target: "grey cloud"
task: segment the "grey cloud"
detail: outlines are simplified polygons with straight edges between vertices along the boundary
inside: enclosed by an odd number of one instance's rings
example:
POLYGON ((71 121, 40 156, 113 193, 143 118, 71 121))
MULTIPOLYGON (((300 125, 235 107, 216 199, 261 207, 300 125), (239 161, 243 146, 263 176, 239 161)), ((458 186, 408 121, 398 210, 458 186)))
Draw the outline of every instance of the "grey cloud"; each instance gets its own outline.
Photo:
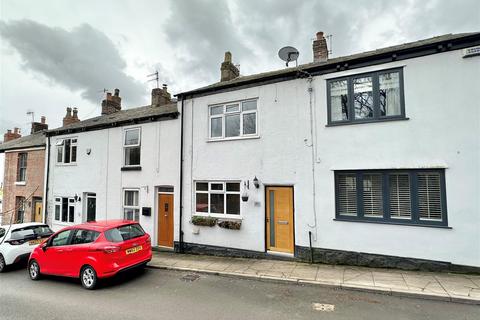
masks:
POLYGON ((47 78, 74 91, 80 91, 83 98, 99 104, 99 91, 104 88, 111 89, 118 87, 127 105, 144 103, 145 95, 145 86, 123 72, 126 64, 113 43, 105 34, 87 24, 83 24, 69 31, 61 28, 51 27, 29 20, 17 20, 19 21, 4 22, 0 21, 0 35, 10 43, 19 53, 23 61, 24 68, 41 74, 47 78))

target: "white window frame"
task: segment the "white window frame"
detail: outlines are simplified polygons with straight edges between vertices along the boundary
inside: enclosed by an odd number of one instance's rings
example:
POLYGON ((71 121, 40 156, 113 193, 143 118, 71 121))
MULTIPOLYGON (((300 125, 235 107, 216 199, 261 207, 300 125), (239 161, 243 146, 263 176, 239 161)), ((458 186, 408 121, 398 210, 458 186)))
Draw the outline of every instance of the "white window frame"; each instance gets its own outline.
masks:
POLYGON ((194 199, 193 208, 193 212, 195 216, 205 216, 218 218, 235 219, 242 219, 242 211, 241 188, 241 181, 237 180, 227 181, 217 181, 199 180, 195 180, 194 183, 194 193, 193 197, 194 199), (219 213, 210 213, 210 194, 224 194, 224 209, 223 214, 219 213), (227 214, 227 194, 232 194, 239 195, 240 203, 239 214, 227 214), (208 195, 207 200, 207 212, 196 212, 196 203, 197 193, 202 193, 208 195), (226 191, 226 183, 239 183, 239 191, 226 191), (196 187, 197 183, 208 183, 208 191, 197 191, 196 187), (211 187, 212 184, 223 184, 223 190, 212 190, 211 187))
POLYGON ((17 165, 17 169, 16 182, 25 183, 26 181, 27 175, 28 157, 28 153, 26 152, 21 152, 19 153, 18 154, 17 165), (24 166, 21 166, 21 163, 20 158, 24 156, 25 157, 25 161, 24 166), (20 172, 24 169, 24 173, 23 180, 21 178, 20 180, 21 176, 20 172))
POLYGON ((252 99, 248 99, 220 104, 216 104, 208 106, 208 139, 212 141, 223 140, 234 140, 238 139, 247 138, 258 137, 258 98, 254 98, 252 99), (226 122, 225 118, 229 115, 240 115, 240 131, 238 136, 226 137, 226 122), (243 119, 245 114, 255 114, 255 133, 249 134, 243 134, 243 119), (215 118, 220 118, 222 123, 222 135, 218 137, 212 137, 212 131, 211 120, 215 118), (252 110, 243 111, 242 106, 244 102, 248 102, 250 101, 256 101, 256 109, 252 110), (222 107, 222 114, 211 115, 211 110, 217 107, 222 107), (238 105, 239 109, 238 111, 233 111, 227 112, 226 110, 227 106, 231 106, 234 105, 238 105))
POLYGON ((54 199, 54 207, 53 218, 54 222, 56 222, 64 224, 74 224, 75 222, 75 218, 76 208, 75 201, 74 197, 62 196, 55 196, 54 199), (67 220, 65 221, 62 220, 62 212, 63 198, 69 199, 67 201, 67 220), (56 219, 55 215, 57 206, 60 206, 60 210, 59 219, 56 219), (73 222, 70 222, 70 207, 74 208, 73 209, 73 222))
POLYGON ((70 137, 66 138, 58 139, 55 144, 57 153, 56 154, 56 163, 59 165, 74 165, 77 163, 78 155, 78 137, 70 137), (66 140, 70 140, 70 162, 66 163, 65 160, 65 142, 66 140), (62 161, 58 161, 58 151, 60 147, 62 150, 62 161), (72 155, 73 147, 77 148, 76 149, 76 153, 75 161, 72 161, 72 155))
POLYGON ((134 127, 130 128, 127 128, 123 130, 123 143, 122 141, 123 149, 123 166, 126 167, 137 167, 141 166, 141 158, 142 160, 141 153, 141 140, 142 132, 141 127, 134 127), (126 159, 125 155, 126 151, 126 149, 130 148, 134 148, 135 147, 139 147, 140 149, 140 164, 128 165, 125 163, 126 159), (138 130, 139 134, 138 143, 136 144, 125 145, 126 141, 125 142, 127 132, 130 131, 135 131, 133 130, 138 130))
MULTIPOLYGON (((124 188, 122 194, 122 215, 124 220, 125 218, 125 209, 138 209, 138 216, 139 218, 137 222, 139 222, 141 213, 140 200, 140 189, 138 188, 124 188), (130 191, 137 192, 138 196, 138 202, 137 206, 129 205, 125 205, 126 196, 125 196, 127 191, 130 191)), ((135 214, 134 217, 135 219, 135 214)))

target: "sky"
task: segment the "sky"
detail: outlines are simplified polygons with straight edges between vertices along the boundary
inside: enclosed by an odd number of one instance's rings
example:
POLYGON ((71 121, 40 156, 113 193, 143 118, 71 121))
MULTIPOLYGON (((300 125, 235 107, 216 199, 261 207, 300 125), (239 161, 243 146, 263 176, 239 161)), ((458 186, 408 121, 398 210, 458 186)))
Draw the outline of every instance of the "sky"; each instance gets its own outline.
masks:
POLYGON ((158 70, 161 84, 166 83, 173 94, 220 81, 220 67, 225 51, 232 51, 234 64, 240 64, 240 73, 244 75, 284 68, 284 63, 276 55, 280 48, 287 45, 296 47, 300 52, 299 63, 312 62, 312 41, 319 30, 332 36, 332 56, 336 57, 427 38, 443 34, 480 31, 480 1, 476 0, 399 0, 395 1, 383 0, 306 0, 302 1, 280 0, 154 0, 114 0, 52 1, 0 0, 0 141, 5 131, 18 126, 24 134, 28 134, 32 117, 26 113, 33 110, 36 122, 44 114, 51 129, 61 126, 66 107, 78 107, 80 120, 100 115, 103 90, 119 88, 123 109, 149 104, 151 89, 156 85, 146 76, 158 70))

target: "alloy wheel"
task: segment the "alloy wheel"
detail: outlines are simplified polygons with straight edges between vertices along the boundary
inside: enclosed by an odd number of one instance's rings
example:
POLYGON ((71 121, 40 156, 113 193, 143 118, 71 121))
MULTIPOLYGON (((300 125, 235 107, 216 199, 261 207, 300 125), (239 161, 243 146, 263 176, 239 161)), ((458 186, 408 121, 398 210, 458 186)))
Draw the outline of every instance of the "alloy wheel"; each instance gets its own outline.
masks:
POLYGON ((89 289, 93 287, 95 285, 96 279, 96 275, 94 270, 90 267, 87 267, 83 269, 82 276, 82 282, 85 288, 89 289))
POLYGON ((33 279, 37 279, 39 274, 39 266, 37 262, 35 261, 33 261, 30 265, 29 271, 30 273, 30 277, 33 279))

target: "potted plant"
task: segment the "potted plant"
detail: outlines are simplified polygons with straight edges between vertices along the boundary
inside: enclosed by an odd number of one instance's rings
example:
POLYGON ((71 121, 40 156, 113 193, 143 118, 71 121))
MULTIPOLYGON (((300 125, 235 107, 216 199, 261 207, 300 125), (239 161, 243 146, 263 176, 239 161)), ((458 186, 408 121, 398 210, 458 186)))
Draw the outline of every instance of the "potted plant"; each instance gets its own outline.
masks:
POLYGON ((217 218, 202 216, 193 216, 191 220, 191 223, 198 226, 207 226, 212 227, 216 225, 218 219, 217 218))
POLYGON ((239 230, 241 227, 242 222, 241 221, 231 220, 223 220, 219 222, 218 221, 218 226, 222 228, 233 230, 239 230))

